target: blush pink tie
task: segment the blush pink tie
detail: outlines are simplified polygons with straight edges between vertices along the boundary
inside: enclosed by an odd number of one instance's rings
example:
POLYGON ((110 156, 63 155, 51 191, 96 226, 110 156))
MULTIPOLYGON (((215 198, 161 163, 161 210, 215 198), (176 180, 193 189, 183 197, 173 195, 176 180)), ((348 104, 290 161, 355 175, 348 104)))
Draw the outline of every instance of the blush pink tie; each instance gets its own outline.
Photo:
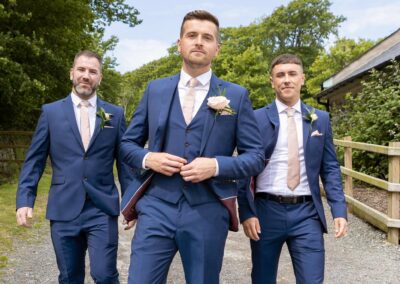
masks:
POLYGON ((86 152, 90 141, 90 128, 89 117, 88 112, 89 102, 83 99, 80 103, 80 128, 81 138, 86 152))
POLYGON ((192 119, 193 112, 195 101, 195 89, 194 89, 199 83, 198 79, 192 78, 189 82, 189 87, 186 94, 185 94, 183 98, 182 109, 183 114, 186 124, 189 125, 192 119))
POLYGON ((293 190, 299 185, 300 181, 300 166, 298 146, 298 141, 296 125, 294 115, 296 110, 292 108, 287 108, 286 112, 288 116, 288 156, 288 162, 287 181, 287 185, 289 189, 293 190))

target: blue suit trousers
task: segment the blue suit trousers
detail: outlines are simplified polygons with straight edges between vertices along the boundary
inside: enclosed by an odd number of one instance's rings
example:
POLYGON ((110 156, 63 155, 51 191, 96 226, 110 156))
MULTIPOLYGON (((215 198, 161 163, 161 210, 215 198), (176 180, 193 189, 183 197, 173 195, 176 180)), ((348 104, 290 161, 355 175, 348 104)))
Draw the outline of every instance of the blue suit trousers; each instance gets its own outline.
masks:
POLYGON ((135 233, 132 243, 132 251, 128 283, 151 284, 166 283, 169 267, 177 251, 179 251, 182 260, 186 282, 190 284, 214 284, 219 283, 219 275, 222 265, 225 242, 228 232, 229 216, 225 207, 219 201, 192 206, 182 197, 177 204, 167 202, 148 194, 140 199, 136 206, 139 215, 135 233))
POLYGON ((251 241, 253 269, 252 272, 252 284, 275 284, 277 275, 280 254, 283 244, 286 243, 291 257, 297 284, 312 284, 323 283, 324 275, 324 259, 325 255, 323 233, 323 227, 313 203, 311 201, 299 204, 282 204, 275 201, 260 198, 256 198, 255 203, 261 228, 260 241, 251 241))
POLYGON ((86 249, 89 253, 91 275, 95 282, 107 284, 119 283, 118 276, 118 272, 116 267, 118 240, 118 217, 114 216, 109 216, 96 207, 91 200, 86 200, 84 207, 78 217, 70 221, 51 221, 51 235, 54 248, 56 254, 57 264, 60 272, 59 277, 59 283, 72 284, 83 284, 85 276, 85 261, 86 249))

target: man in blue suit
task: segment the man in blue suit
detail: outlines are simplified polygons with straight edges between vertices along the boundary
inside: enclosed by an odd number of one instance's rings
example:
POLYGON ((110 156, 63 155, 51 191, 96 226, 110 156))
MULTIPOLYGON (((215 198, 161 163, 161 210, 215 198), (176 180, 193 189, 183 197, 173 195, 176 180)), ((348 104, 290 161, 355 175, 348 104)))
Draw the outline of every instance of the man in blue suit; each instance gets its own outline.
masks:
POLYGON ((319 177, 321 177, 334 220, 335 237, 345 236, 347 229, 347 210, 342 185, 341 174, 332 139, 332 133, 328 113, 313 108, 302 103, 300 99, 300 91, 305 79, 301 60, 296 55, 284 54, 272 60, 270 68, 270 78, 276 94, 275 102, 254 112, 262 135, 266 165, 265 170, 252 180, 252 187, 248 183, 240 188, 239 197, 239 212, 245 233, 251 239, 252 259, 253 264, 252 283, 276 283, 279 258, 283 244, 286 243, 291 256, 297 283, 323 283, 324 275, 324 248, 323 233, 328 231, 319 186, 319 177), (255 189, 255 193, 250 190, 255 189))
MULTIPOLYGON (((180 74, 150 82, 127 130, 122 140, 121 149, 123 159, 128 165, 141 171, 153 172, 152 180, 143 196, 136 205, 138 220, 132 244, 131 263, 129 273, 129 283, 165 283, 170 264, 177 251, 180 253, 187 283, 218 283, 229 224, 231 230, 237 230, 236 208, 237 184, 235 179, 259 173, 264 166, 259 133, 247 92, 243 87, 219 79, 211 72, 211 62, 219 51, 219 24, 217 18, 206 11, 197 11, 190 12, 184 17, 181 29, 180 38, 177 43, 183 62, 180 74), (236 157, 231 156, 236 148, 238 153, 236 157), (148 149, 144 147, 148 140, 148 149)), ((122 201, 122 206, 137 192, 135 187, 132 192, 126 191, 122 201)), ((135 221, 131 221, 128 225, 132 226, 135 221)), ((141 179, 140 172, 136 178, 141 179)))
POLYGON ((59 272, 59 283, 84 283, 86 249, 89 253, 91 275, 96 283, 119 283, 116 265, 118 238, 119 193, 114 182, 113 170, 114 160, 117 160, 118 174, 122 192, 130 181, 128 170, 122 164, 118 156, 120 140, 126 128, 123 109, 98 99, 96 92, 102 78, 101 68, 102 60, 98 55, 90 51, 82 51, 76 55, 69 75, 73 85, 71 94, 63 99, 43 106, 41 115, 20 175, 16 201, 17 210, 16 217, 19 225, 29 227, 36 195, 38 183, 46 164, 47 157, 50 157, 52 168, 52 180, 48 198, 46 218, 50 220, 52 240, 56 255, 59 272))

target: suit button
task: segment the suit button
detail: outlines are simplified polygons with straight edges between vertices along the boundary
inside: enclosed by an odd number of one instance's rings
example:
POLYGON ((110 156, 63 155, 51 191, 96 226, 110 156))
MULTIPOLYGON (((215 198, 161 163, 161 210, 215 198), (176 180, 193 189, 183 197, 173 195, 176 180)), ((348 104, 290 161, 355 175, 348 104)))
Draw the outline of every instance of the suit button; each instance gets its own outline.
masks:
POLYGON ((187 142, 185 142, 185 147, 188 147, 190 144, 187 142))
POLYGON ((83 157, 85 161, 86 159, 87 161, 88 157, 86 155, 83 157))
POLYGON ((84 177, 84 181, 87 181, 87 177, 84 177))
POLYGON ((184 131, 187 133, 191 132, 190 131, 190 129, 188 128, 184 131))

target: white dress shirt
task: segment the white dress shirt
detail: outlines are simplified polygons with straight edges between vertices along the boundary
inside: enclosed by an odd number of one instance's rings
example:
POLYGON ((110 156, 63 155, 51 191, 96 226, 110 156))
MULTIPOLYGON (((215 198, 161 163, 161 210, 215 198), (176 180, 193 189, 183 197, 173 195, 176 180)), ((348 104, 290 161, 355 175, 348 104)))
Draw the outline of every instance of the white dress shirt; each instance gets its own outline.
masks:
MULTIPOLYGON (((97 95, 94 95, 93 97, 88 100, 89 104, 88 109, 89 120, 90 128, 90 137, 92 137, 94 132, 96 118, 97 106, 97 95)), ((75 116, 77 123, 79 131, 80 131, 80 102, 83 100, 77 96, 74 92, 71 92, 71 99, 72 99, 75 116)))
MULTIPOLYGON (((195 78, 199 81, 199 85, 194 88, 195 92, 195 101, 192 116, 193 120, 194 118, 207 95, 210 87, 210 82, 212 74, 211 70, 210 70, 195 78)), ((178 90, 181 107, 183 106, 184 97, 187 93, 189 88, 189 81, 193 78, 183 70, 181 70, 180 79, 178 85, 178 90)))
POLYGON ((296 111, 294 115, 296 125, 299 149, 300 169, 300 184, 293 191, 288 188, 287 183, 288 157, 288 138, 287 129, 288 125, 287 121, 288 119, 285 111, 288 107, 278 100, 276 98, 275 102, 278 110, 280 124, 278 137, 276 145, 268 164, 264 170, 258 175, 256 183, 256 192, 264 192, 276 195, 288 196, 301 195, 311 195, 305 168, 305 163, 303 143, 303 119, 301 111, 300 99, 293 107, 296 111))

